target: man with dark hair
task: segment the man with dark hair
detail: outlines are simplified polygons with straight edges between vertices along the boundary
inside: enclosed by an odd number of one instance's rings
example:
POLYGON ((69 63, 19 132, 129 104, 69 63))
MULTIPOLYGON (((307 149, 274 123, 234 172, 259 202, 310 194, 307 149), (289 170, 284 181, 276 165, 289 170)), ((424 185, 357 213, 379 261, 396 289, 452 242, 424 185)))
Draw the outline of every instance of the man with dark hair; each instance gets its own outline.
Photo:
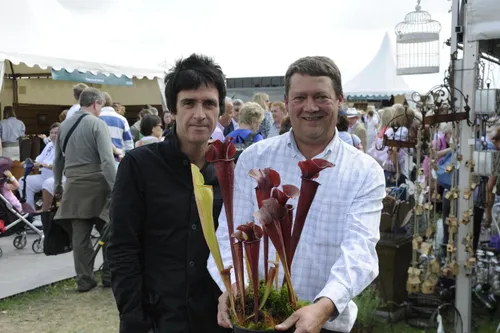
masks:
MULTIPOLYGON (((77 83, 73 88, 73 96, 76 101, 79 101, 81 95, 84 90, 88 88, 87 84, 81 83, 77 83)), ((80 106, 79 102, 75 104, 68 110, 66 117, 66 119, 70 118, 76 112, 80 110, 80 106)))
POLYGON ((155 143, 134 149, 125 156, 119 167, 112 199, 110 235, 108 255, 112 276, 112 287, 120 314, 120 333, 144 333, 152 331, 158 333, 209 333, 227 331, 217 325, 217 299, 221 292, 208 273, 206 265, 209 254, 200 223, 192 185, 191 162, 199 167, 207 185, 213 186, 214 192, 213 220, 217 221, 222 204, 221 196, 213 164, 206 162, 205 154, 210 136, 214 130, 219 116, 223 111, 226 92, 224 76, 220 67, 207 57, 195 54, 177 62, 167 75, 165 92, 168 109, 175 115, 175 125, 167 133, 163 142, 155 143))
MULTIPOLYGON (((73 254, 76 273, 77 291, 86 292, 97 286, 92 265, 89 264, 93 251, 90 237, 94 224, 101 235, 105 224, 109 221, 109 202, 111 191, 114 185, 116 170, 110 134, 108 128, 104 122, 98 118, 105 101, 100 91, 94 88, 88 88, 80 95, 80 102, 81 108, 73 116, 62 123, 55 144, 55 159, 53 164, 55 196, 63 199, 54 219, 59 220, 68 220, 72 227, 72 235, 73 254), (62 181, 63 172, 67 179, 63 190, 62 181)), ((102 275, 103 286, 109 286, 110 282, 109 272, 105 259, 102 275)))
MULTIPOLYGON (((382 206, 382 200, 385 196, 385 180, 383 170, 374 159, 342 141, 336 129, 338 111, 343 102, 342 83, 339 69, 331 59, 324 57, 304 57, 291 64, 285 76, 285 102, 292 127, 289 132, 264 140, 245 149, 239 158, 235 171, 234 198, 234 222, 239 224, 254 220, 253 213, 258 210, 255 195, 255 182, 247 175, 251 169, 262 169, 270 167, 276 170, 287 183, 301 187, 301 171, 297 162, 309 159, 326 159, 336 166, 322 171, 319 180, 319 187, 303 229, 291 269, 293 285, 299 299, 310 301, 311 305, 300 308, 283 323, 275 328, 280 331, 286 331, 295 325, 295 333, 315 332, 350 332, 356 319, 357 308, 352 299, 370 284, 378 274, 378 259, 375 247, 379 239, 379 224, 382 206)), ((225 212, 222 209, 217 234, 225 267, 232 263, 225 212)), ((218 322, 225 327, 231 326, 227 309, 227 293, 220 297, 218 322)), ((209 271, 221 289, 225 289, 214 264, 213 257, 209 258, 209 271)), ((275 258, 275 251, 271 246, 269 250, 269 258, 275 258)))
POLYGON ((141 134, 144 136, 140 140, 136 142, 136 147, 139 147, 145 145, 154 143, 159 142, 163 132, 162 125, 161 117, 151 114, 150 115, 146 115, 142 118, 141 123, 141 134))
POLYGON ((147 114, 150 114, 155 115, 154 111, 156 110, 156 114, 157 116, 158 112, 156 108, 152 108, 151 109, 149 105, 144 108, 138 113, 138 119, 130 128, 130 129, 133 139, 134 144, 143 137, 140 131, 140 126, 142 118, 147 114))

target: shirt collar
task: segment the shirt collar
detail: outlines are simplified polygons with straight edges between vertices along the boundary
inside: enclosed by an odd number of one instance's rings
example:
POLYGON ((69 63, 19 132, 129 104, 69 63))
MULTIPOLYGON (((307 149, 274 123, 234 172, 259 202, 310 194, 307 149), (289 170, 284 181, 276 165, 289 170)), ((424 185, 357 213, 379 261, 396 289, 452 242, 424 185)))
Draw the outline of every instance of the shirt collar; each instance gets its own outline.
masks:
POLYGON ((101 112, 102 113, 109 113, 114 112, 112 113, 117 112, 111 107, 102 107, 101 112))
MULTIPOLYGON (((335 127, 335 132, 334 137, 328 144, 322 152, 313 158, 329 159, 334 152, 338 152, 341 143, 339 137, 337 129, 335 127)), ((294 157, 300 157, 305 158, 298 148, 293 134, 293 128, 287 134, 287 140, 286 138, 287 147, 293 151, 294 157)))

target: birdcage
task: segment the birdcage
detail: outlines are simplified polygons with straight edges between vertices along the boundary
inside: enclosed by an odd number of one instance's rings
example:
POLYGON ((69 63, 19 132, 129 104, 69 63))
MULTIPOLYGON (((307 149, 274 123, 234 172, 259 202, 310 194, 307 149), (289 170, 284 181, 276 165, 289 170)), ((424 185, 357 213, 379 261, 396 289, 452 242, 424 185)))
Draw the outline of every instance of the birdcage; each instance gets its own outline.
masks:
POLYGON ((397 75, 405 75, 439 73, 439 34, 441 30, 441 25, 438 21, 432 20, 431 16, 428 12, 421 9, 420 0, 418 0, 417 5, 414 11, 407 14, 404 21, 399 23, 394 30, 397 37, 397 75))

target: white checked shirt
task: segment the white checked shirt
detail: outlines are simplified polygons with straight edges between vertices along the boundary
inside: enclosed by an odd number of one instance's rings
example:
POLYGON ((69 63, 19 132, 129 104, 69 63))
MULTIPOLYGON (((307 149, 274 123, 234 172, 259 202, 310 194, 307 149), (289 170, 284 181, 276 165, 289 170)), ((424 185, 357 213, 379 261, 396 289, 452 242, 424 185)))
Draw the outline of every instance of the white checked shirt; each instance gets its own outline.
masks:
MULTIPOLYGON (((331 331, 350 332, 357 316, 357 308, 352 299, 369 285, 378 276, 378 259, 376 251, 376 245, 379 239, 379 224, 382 206, 382 200, 385 196, 385 181, 382 169, 374 159, 340 140, 337 131, 335 137, 321 154, 315 157, 325 159, 335 164, 335 167, 323 170, 316 180, 321 184, 310 209, 292 265, 292 280, 297 296, 303 300, 315 301, 321 297, 327 297, 335 304, 338 314, 325 323, 324 328, 331 331)), ((258 210, 255 194, 256 181, 247 175, 252 168, 259 169, 271 167, 281 175, 281 184, 291 184, 300 188, 301 180, 301 172, 297 162, 305 160, 294 142, 293 130, 282 135, 261 141, 247 148, 240 156, 235 171, 234 210, 235 227, 246 222, 253 221, 253 213, 258 210)), ((217 234, 225 267, 232 265, 225 211, 223 207, 221 212, 217 234)), ((221 289, 225 289, 211 255, 208 264, 209 272, 221 289)), ((275 251, 270 241, 269 260, 275 260, 275 251)), ((263 246, 261 246, 260 275, 263 276, 263 246)), ((291 205, 297 206, 297 200, 288 200, 291 205)), ((280 266, 280 282, 283 277, 283 270, 280 266)), ((235 283, 233 271, 232 283, 235 283)))

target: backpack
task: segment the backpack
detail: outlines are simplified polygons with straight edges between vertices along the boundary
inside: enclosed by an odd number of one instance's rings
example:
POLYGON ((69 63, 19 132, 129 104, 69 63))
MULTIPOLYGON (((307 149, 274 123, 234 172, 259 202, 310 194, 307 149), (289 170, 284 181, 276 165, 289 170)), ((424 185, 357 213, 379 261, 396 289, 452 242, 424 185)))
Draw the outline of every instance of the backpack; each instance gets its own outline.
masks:
POLYGON ((255 136, 259 133, 253 132, 252 132, 244 139, 240 136, 238 135, 235 139, 234 148, 235 146, 236 152, 234 156, 235 162, 236 163, 238 162, 237 161, 242 152, 247 148, 254 143, 255 136), (241 141, 237 143, 236 144, 237 141, 241 141))

